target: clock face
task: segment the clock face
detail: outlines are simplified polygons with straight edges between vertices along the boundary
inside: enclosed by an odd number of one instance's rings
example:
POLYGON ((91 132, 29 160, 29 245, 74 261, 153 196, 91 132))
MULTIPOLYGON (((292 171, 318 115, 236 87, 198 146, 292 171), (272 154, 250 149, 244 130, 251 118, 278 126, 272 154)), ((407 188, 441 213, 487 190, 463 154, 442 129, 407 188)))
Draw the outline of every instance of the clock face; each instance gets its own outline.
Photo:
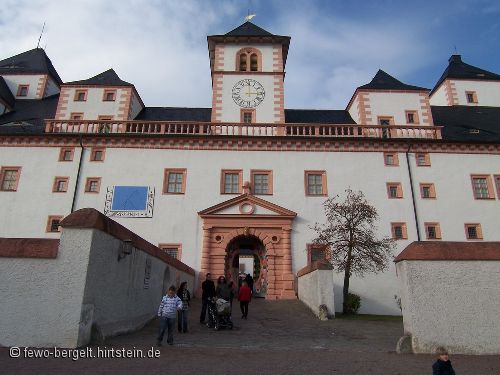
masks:
POLYGON ((258 106, 263 100, 265 96, 265 91, 263 86, 258 82, 252 79, 244 79, 234 84, 232 91, 232 97, 235 103, 241 107, 246 108, 253 108, 258 106))

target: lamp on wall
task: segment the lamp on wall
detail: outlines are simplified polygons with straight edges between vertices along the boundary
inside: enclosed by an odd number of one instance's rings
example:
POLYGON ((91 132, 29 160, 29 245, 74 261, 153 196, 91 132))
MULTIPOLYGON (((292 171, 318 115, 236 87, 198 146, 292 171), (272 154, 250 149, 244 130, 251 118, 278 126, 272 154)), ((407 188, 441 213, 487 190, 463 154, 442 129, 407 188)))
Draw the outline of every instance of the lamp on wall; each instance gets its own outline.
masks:
POLYGON ((132 253, 132 249, 134 246, 132 240, 128 239, 127 240, 123 240, 121 244, 120 245, 118 253, 118 258, 117 260, 119 261, 132 253))

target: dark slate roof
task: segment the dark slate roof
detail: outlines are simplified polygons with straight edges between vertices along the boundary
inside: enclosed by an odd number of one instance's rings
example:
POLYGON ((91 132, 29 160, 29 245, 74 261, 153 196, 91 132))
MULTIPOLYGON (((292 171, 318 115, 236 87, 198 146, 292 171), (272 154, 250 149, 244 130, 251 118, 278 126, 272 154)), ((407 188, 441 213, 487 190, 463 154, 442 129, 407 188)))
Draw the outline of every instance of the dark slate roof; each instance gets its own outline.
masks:
POLYGON ((459 141, 500 142, 500 107, 461 106, 433 106, 431 107, 434 124, 438 126, 445 126, 442 130, 442 136, 444 140, 459 141))
POLYGON ((2 99, 8 106, 12 108, 14 106, 15 100, 15 99, 6 83, 4 79, 0 75, 0 99, 2 99))
POLYGON ((371 81, 371 82, 362 86, 358 87, 358 89, 366 89, 389 90, 401 90, 424 91, 429 91, 429 89, 410 85, 404 83, 398 80, 382 70, 379 70, 371 81))
POLYGON ((167 121, 188 121, 211 122, 211 108, 190 108, 168 107, 146 107, 138 114, 135 120, 167 121))
POLYGON ((311 123, 334 124, 355 124, 355 121, 351 117, 348 111, 344 110, 319 110, 297 109, 285 109, 285 123, 311 123))
MULTIPOLYGON (((190 108, 168 107, 145 107, 134 120, 169 121, 190 121, 211 122, 211 108, 190 108)), ((285 109, 285 123, 312 123, 335 124, 353 124, 355 123, 347 111, 343 110, 316 110, 294 109, 285 109)))
POLYGON ((64 84, 71 85, 81 85, 83 86, 88 85, 111 86, 133 86, 132 84, 121 80, 117 74, 112 68, 106 71, 97 75, 86 80, 83 80, 68 82, 64 84))
POLYGON ((473 80, 496 80, 500 81, 500 75, 487 71, 465 63, 461 60, 461 55, 452 55, 449 59, 449 64, 444 72, 433 89, 432 88, 431 94, 438 88, 445 79, 450 78, 473 80))
POLYGON ((42 99, 31 99, 17 100, 15 103, 14 109, 10 112, 0 116, 0 134, 6 134, 37 133, 43 133, 45 128, 44 119, 54 118, 59 97, 59 93, 58 94, 42 99))
POLYGON ((247 21, 241 25, 225 34, 227 36, 272 36, 273 34, 257 26, 251 22, 247 21))
POLYGON ((54 67, 51 61, 42 48, 36 48, 0 61, 0 75, 33 73, 48 74, 60 85, 62 81, 54 67))

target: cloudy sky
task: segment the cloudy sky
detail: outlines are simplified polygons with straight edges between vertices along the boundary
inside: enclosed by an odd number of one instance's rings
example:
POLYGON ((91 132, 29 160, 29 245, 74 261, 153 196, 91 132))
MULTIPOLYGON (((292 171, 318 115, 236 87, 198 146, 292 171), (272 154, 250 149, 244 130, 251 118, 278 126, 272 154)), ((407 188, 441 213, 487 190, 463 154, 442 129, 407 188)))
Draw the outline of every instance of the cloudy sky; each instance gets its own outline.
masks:
POLYGON ((248 9, 257 15, 252 22, 273 33, 292 37, 286 69, 285 90, 285 106, 291 108, 344 109, 356 87, 370 81, 379 68, 408 84, 432 88, 447 65, 447 60, 456 50, 466 62, 500 74, 500 3, 496 0, 435 0, 431 1, 365 0, 339 1, 317 0, 300 1, 286 0, 124 0, 117 1, 95 0, 3 0, 0 10, 0 60, 35 47, 44 21, 46 25, 40 44, 46 51, 63 81, 86 79, 112 67, 123 80, 133 83, 147 106, 211 107, 211 85, 206 36, 225 33, 240 25, 248 9))

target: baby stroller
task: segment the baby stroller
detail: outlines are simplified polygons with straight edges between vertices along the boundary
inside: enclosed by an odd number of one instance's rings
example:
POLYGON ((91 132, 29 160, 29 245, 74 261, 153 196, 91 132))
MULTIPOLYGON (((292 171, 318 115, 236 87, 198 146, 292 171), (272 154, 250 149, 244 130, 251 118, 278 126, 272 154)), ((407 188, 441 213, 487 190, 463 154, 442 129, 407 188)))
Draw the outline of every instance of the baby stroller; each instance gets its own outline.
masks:
POLYGON ((208 310, 210 320, 209 327, 218 330, 224 328, 233 329, 233 324, 231 318, 231 309, 229 301, 219 298, 218 299, 214 299, 209 303, 208 310))

